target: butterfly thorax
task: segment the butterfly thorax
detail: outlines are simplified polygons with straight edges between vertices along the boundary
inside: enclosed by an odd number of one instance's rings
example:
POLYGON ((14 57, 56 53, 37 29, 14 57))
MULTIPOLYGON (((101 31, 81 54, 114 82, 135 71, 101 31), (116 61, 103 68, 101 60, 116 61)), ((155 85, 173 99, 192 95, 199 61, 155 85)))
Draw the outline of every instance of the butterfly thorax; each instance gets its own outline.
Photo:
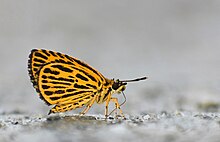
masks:
POLYGON ((100 104, 101 103, 105 102, 108 98, 109 100, 113 94, 118 94, 125 90, 126 86, 125 86, 127 83, 122 82, 118 80, 115 81, 114 79, 106 79, 106 83, 102 85, 101 89, 97 92, 97 95, 96 102, 100 104))

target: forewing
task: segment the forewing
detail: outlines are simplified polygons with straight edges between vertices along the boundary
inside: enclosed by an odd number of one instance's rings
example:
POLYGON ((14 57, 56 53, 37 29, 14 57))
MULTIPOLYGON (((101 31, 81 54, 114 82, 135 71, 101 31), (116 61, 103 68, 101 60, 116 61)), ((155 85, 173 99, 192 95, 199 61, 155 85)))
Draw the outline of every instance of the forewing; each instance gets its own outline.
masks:
POLYGON ((48 50, 40 49, 33 49, 31 52, 30 56, 29 54, 28 67, 29 75, 34 87, 35 89, 36 87, 37 92, 39 92, 38 85, 39 78, 39 74, 42 68, 47 65, 53 63, 61 63, 62 65, 64 64, 73 65, 73 68, 80 71, 81 72, 83 72, 94 82, 93 85, 98 83, 99 87, 101 84, 101 83, 105 83, 106 81, 105 77, 100 73, 90 66, 83 62, 77 59, 61 53, 48 50))

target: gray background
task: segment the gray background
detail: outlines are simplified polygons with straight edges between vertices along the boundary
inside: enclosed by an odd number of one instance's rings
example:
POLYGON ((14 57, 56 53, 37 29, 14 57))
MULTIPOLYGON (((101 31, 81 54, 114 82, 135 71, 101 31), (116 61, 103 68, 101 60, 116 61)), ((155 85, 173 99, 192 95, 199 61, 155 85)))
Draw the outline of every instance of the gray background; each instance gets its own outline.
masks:
MULTIPOLYGON (((30 51, 34 48, 41 48, 59 51, 80 59, 86 62, 98 70, 104 75, 109 78, 132 79, 137 77, 148 76, 149 80, 129 84, 125 92, 127 97, 127 102, 122 108, 126 114, 138 114, 146 112, 154 112, 166 110, 171 111, 182 109, 192 111, 197 111, 197 104, 208 101, 219 102, 220 84, 220 60, 219 56, 220 34, 220 1, 216 0, 165 0, 119 0, 108 1, 104 0, 75 0, 71 1, 49 0, 44 1, 28 0, 12 1, 14 0, 0 0, 0 63, 1 67, 0 72, 0 112, 18 110, 30 114, 46 114, 49 109, 38 97, 29 80, 27 69, 27 62, 30 51)), ((96 105, 89 113, 104 114, 104 105, 100 106, 96 105)), ((119 95, 120 101, 124 99, 119 95)), ((77 113, 77 110, 69 113, 77 113)))

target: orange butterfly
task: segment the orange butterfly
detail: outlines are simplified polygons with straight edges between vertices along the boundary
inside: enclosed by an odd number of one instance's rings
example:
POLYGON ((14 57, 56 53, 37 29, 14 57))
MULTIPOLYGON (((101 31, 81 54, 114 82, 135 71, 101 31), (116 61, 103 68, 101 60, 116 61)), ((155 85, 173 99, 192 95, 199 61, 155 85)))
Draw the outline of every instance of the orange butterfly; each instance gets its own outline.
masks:
POLYGON ((85 114, 96 101, 99 104, 106 102, 105 115, 107 118, 108 114, 108 106, 110 101, 113 101, 115 103, 116 109, 120 110, 120 114, 124 117, 122 110, 120 109, 120 105, 117 98, 113 97, 112 98, 112 94, 124 92, 127 82, 131 82, 135 81, 144 80, 148 78, 146 77, 139 78, 132 80, 125 80, 123 81, 105 78, 102 74, 87 64, 77 59, 61 53, 42 49, 33 49, 29 56, 28 67, 29 75, 34 87, 39 94, 41 99, 42 99, 49 105, 55 105, 49 112, 49 114, 54 113, 67 111, 85 106, 85 109, 81 112, 81 116, 85 114))

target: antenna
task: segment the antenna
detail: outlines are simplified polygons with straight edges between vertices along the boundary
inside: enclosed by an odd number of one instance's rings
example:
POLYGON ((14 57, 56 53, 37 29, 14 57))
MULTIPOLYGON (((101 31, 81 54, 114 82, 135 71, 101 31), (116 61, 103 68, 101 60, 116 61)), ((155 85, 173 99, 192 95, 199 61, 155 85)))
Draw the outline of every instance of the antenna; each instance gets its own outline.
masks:
POLYGON ((120 82, 133 82, 147 79, 149 77, 140 77, 142 78, 138 78, 130 80, 123 80, 120 82))

